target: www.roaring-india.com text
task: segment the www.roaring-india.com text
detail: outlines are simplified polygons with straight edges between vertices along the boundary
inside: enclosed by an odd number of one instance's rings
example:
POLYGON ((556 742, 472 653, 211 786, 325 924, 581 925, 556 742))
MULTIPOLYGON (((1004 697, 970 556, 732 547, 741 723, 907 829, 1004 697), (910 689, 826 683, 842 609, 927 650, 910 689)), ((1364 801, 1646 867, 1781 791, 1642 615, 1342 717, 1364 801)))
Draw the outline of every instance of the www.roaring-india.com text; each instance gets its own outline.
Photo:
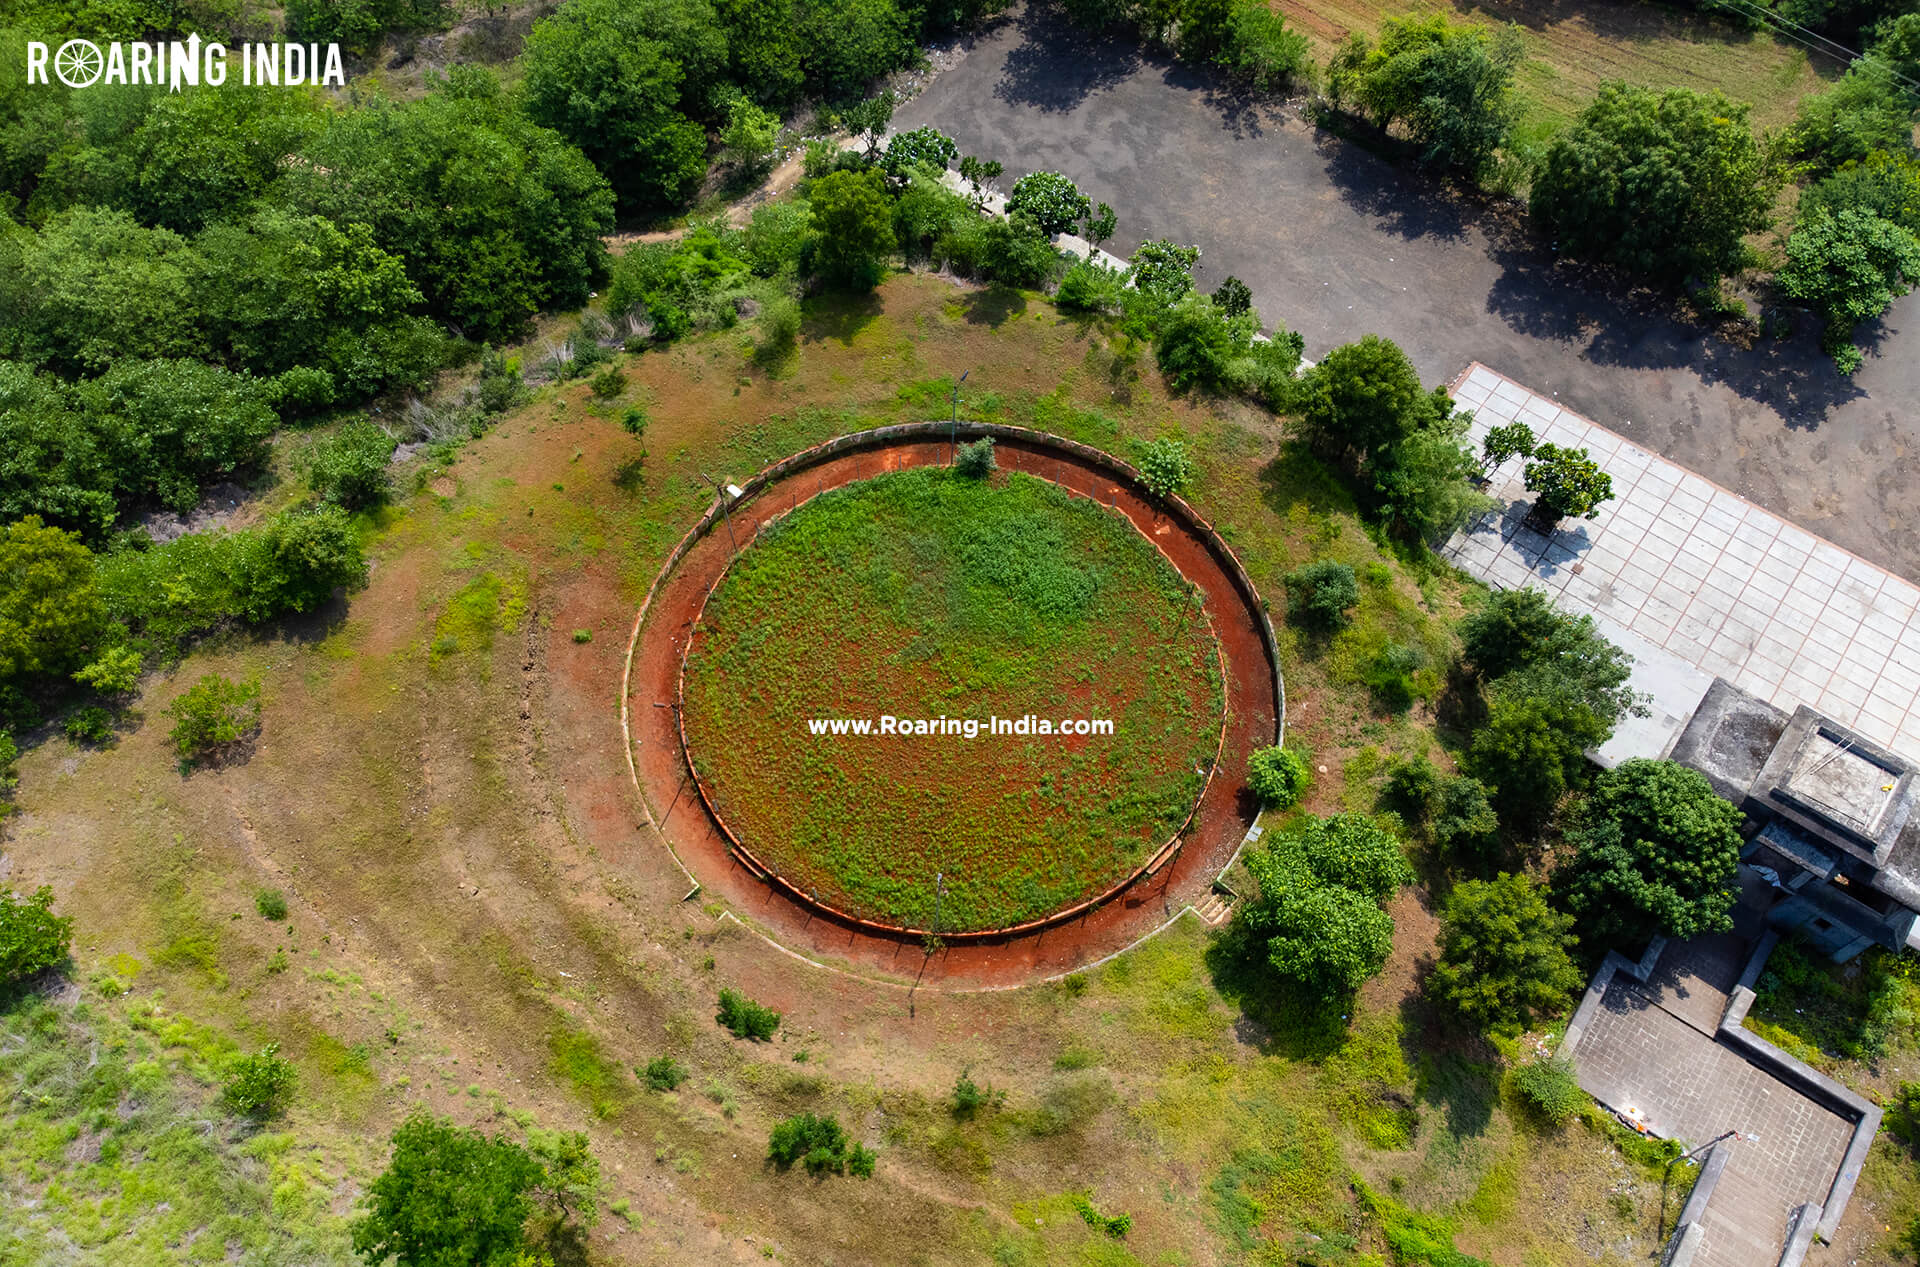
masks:
POLYGON ((1065 718, 1055 719, 1028 714, 1018 718, 991 716, 985 719, 943 717, 935 718, 910 718, 882 715, 877 718, 810 719, 806 724, 812 735, 848 736, 948 736, 971 739, 981 736, 1086 735, 1111 735, 1115 733, 1114 719, 1065 718))

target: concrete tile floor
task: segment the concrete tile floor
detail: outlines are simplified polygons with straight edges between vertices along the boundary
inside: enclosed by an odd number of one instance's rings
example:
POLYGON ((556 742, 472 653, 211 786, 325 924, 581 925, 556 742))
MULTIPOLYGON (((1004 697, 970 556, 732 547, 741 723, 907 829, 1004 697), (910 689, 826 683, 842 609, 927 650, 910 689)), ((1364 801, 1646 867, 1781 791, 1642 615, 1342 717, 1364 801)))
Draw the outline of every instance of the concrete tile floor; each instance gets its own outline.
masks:
POLYGON ((1803 703, 1910 758, 1920 758, 1920 589, 1475 362, 1453 384, 1454 399, 1473 414, 1472 443, 1477 447, 1489 428, 1516 420, 1528 422, 1541 442, 1584 448, 1612 479, 1614 495, 1593 520, 1564 521, 1549 539, 1524 523, 1532 498, 1523 487, 1523 458, 1494 470, 1488 490, 1503 506, 1451 539, 1442 552, 1467 572, 1504 589, 1526 584, 1546 589, 1563 605, 1589 614, 1636 659, 1635 686, 1653 694, 1655 718, 1629 721, 1599 753, 1606 761, 1662 754, 1716 675, 1789 711, 1803 703))

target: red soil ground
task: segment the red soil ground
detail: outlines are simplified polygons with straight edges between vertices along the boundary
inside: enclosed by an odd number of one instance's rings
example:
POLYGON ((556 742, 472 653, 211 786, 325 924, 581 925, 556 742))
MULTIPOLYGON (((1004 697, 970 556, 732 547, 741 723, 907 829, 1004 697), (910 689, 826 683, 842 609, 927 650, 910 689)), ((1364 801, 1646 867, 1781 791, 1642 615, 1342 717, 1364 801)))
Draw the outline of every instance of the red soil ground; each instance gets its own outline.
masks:
MULTIPOLYGON (((1226 666, 1226 727, 1219 769, 1201 799, 1187 841, 1169 861, 1109 900, 1065 923, 1027 934, 950 944, 929 957, 918 939, 837 921, 761 879, 730 855, 725 837, 706 812, 682 758, 674 711, 681 660, 689 630, 730 552, 728 531, 718 526, 695 544, 671 575, 659 582, 632 647, 627 699, 628 735, 638 791, 649 815, 694 878, 789 949, 847 970, 945 989, 992 988, 1070 972, 1142 938, 1202 895, 1237 847, 1257 809, 1243 787, 1250 752, 1275 740, 1274 680, 1259 618, 1203 537, 1105 470, 1053 449, 1002 438, 995 447, 999 463, 1095 498, 1127 515, 1205 595, 1226 666)), ((734 538, 746 542, 761 524, 821 491, 893 470, 946 462, 947 444, 922 439, 844 454, 777 482, 732 512, 734 538)))

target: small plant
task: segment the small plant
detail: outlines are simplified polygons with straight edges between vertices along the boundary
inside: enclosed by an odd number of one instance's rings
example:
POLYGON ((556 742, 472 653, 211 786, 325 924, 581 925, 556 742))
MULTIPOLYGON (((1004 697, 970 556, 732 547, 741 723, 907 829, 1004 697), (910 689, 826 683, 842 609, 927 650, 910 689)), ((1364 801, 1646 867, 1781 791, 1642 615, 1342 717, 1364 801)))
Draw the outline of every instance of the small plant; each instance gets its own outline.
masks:
POLYGON ((1125 1237, 1131 1229, 1132 1221, 1130 1215, 1125 1213, 1109 1216, 1102 1214, 1091 1202, 1089 1193, 1075 1193, 1071 1198, 1074 1207, 1088 1226, 1117 1239, 1125 1237))
POLYGON ((1587 450, 1541 444, 1524 468, 1525 488, 1537 494, 1535 513, 1543 522, 1554 523, 1569 517, 1596 518, 1600 504, 1613 497, 1610 478, 1591 458, 1587 450))
POLYGON ((306 458, 309 488, 322 500, 350 510, 381 504, 390 495, 389 468, 398 440, 368 420, 360 419, 346 423, 335 435, 315 445, 306 458))
POLYGON ((1510 1074, 1514 1088, 1525 1104, 1545 1120, 1556 1125, 1563 1124, 1579 1114, 1586 1106, 1589 1098, 1579 1086, 1572 1061, 1564 1057, 1550 1057, 1516 1067, 1510 1074))
POLYGON ((1297 611, 1302 622, 1334 630, 1344 628, 1348 622, 1350 609, 1359 602, 1359 590, 1352 566, 1323 558, 1285 574, 1283 580, 1288 592, 1290 614, 1297 611))
POLYGON ((169 735, 184 761, 207 757, 234 744, 261 724, 261 685, 257 678, 237 683, 217 673, 208 673, 173 702, 164 713, 175 720, 169 735))
POLYGON ((984 1108, 995 1107, 1004 1100, 1005 1092, 997 1092, 990 1087, 981 1087, 970 1078, 970 1069, 963 1071, 956 1083, 952 1096, 952 1111, 954 1116, 962 1120, 972 1119, 984 1108))
POLYGON ((744 997, 732 989, 721 989, 717 1022, 737 1037, 758 1041, 769 1041, 778 1030, 782 1014, 744 997))
POLYGON ((258 914, 265 919, 276 922, 285 920, 288 915, 288 906, 282 891, 271 889, 262 889, 256 895, 255 904, 258 914))
POLYGON ((1187 488, 1192 483, 1193 471, 1191 462, 1183 443, 1170 438, 1160 438, 1146 445, 1142 452, 1140 464, 1143 480, 1150 492, 1156 497, 1164 499, 1174 495, 1187 488))
POLYGON ((143 662, 141 653, 123 645, 107 648, 97 659, 75 672, 74 679, 108 696, 130 694, 138 684, 143 662))
POLYGON ((70 947, 72 919, 52 915, 53 890, 43 885, 29 898, 17 901, 11 889, 0 888, 0 986, 11 986, 66 961, 70 947))
POLYGON ((67 737, 75 743, 100 743, 110 738, 113 732, 113 715, 105 708, 95 704, 78 709, 66 719, 63 729, 67 737))
POLYGON ((1516 421, 1491 428, 1483 442, 1481 467, 1483 474, 1489 473, 1515 456, 1532 456, 1536 449, 1536 437, 1527 423, 1516 421))
POLYGON ((1404 712, 1411 707, 1417 693, 1413 675, 1426 669, 1429 663, 1424 652, 1416 647, 1395 643, 1390 643, 1370 660, 1362 671, 1361 677, 1380 706, 1392 712, 1404 712))
POLYGON ((621 428, 637 440, 644 441, 645 436, 650 419, 647 411, 643 406, 635 405, 627 408, 623 413, 621 419, 621 428))
POLYGON ((584 628, 576 628, 572 634, 572 641, 576 644, 587 644, 592 642, 593 636, 591 630, 584 628))
POLYGON ((652 1060, 642 1069, 637 1071, 650 1089, 661 1092, 674 1091, 687 1080, 691 1074, 672 1056, 660 1056, 652 1060))
POLYGON ((1289 809, 1299 802, 1310 785, 1311 777, 1306 765, 1297 752, 1276 745, 1257 750, 1249 757, 1247 786, 1267 807, 1279 810, 1289 809))
POLYGON ((872 1177, 875 1155, 862 1145, 850 1140, 835 1116, 818 1116, 808 1113, 788 1118, 775 1126, 770 1135, 768 1156, 782 1171, 799 1162, 812 1175, 850 1172, 859 1177, 872 1177))
POLYGON ((291 1062, 279 1056, 277 1044, 268 1044, 258 1052, 238 1057, 231 1065, 221 1093, 222 1100, 232 1110, 257 1121, 263 1121, 283 1111, 295 1088, 296 1072, 291 1062))
POLYGON ((994 453, 994 440, 991 436, 957 446, 953 465, 957 473, 964 477, 974 479, 984 479, 996 469, 997 465, 994 453))
POLYGON ((594 396, 601 399, 614 399, 621 395, 627 387, 627 379, 624 371, 614 364, 593 375, 589 382, 590 388, 594 396))

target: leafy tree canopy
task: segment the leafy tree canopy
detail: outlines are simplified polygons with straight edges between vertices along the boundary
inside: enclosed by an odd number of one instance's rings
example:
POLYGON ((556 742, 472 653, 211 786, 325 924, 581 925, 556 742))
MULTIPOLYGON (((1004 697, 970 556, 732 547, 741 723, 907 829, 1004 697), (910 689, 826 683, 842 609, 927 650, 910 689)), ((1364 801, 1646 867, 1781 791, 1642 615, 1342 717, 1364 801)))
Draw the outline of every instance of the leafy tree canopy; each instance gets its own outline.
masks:
POLYGON ((367 1211, 352 1227, 353 1248, 370 1262, 394 1261, 419 1267, 509 1267, 522 1247, 527 1221, 535 1209, 529 1195, 543 1177, 542 1167, 526 1149, 505 1139, 493 1138, 433 1116, 415 1115, 395 1131, 389 1167, 368 1187, 367 1211))
POLYGON ((1442 909, 1439 962, 1426 983, 1430 996, 1474 1027, 1485 1028, 1531 1024, 1535 1019, 1560 1012, 1585 980, 1568 953, 1575 942, 1572 917, 1554 910, 1531 881, 1522 875, 1502 874, 1492 881, 1469 880, 1455 887, 1442 909))
POLYGON ((1860 363, 1861 354, 1851 340, 1854 327, 1881 314, 1920 278, 1920 240, 1904 226, 1861 209, 1846 207, 1833 214, 1819 208, 1797 226, 1787 243, 1787 263, 1778 276, 1781 287, 1786 294, 1810 304, 1826 321, 1825 345, 1843 369, 1850 371, 1860 363))
POLYGON ((1351 95, 1382 129, 1401 122, 1428 163, 1474 173, 1484 169, 1504 140, 1519 110, 1512 93, 1512 78, 1524 55, 1518 28, 1507 26, 1490 31, 1471 24, 1453 23, 1438 14, 1421 18, 1387 19, 1377 45, 1352 41, 1337 54, 1330 70, 1336 92, 1351 95))
POLYGON ((1639 275, 1671 282, 1691 276, 1705 282, 1738 269, 1746 259, 1743 237, 1766 228, 1771 197, 1765 166, 1748 124, 1748 105, 1678 87, 1659 92, 1614 81, 1602 85, 1596 98, 1548 150, 1532 186, 1530 211, 1536 223, 1568 253, 1612 264, 1639 275))
POLYGON ((822 275, 833 285, 858 292, 870 291, 879 283, 895 245, 892 211, 878 172, 835 172, 814 181, 808 193, 816 239, 815 256, 822 275))
POLYGON ((37 517, 27 516, 0 530, 0 686, 15 684, 31 675, 65 673, 83 664, 102 627, 104 610, 96 585, 93 556, 75 535, 44 525, 37 517))

